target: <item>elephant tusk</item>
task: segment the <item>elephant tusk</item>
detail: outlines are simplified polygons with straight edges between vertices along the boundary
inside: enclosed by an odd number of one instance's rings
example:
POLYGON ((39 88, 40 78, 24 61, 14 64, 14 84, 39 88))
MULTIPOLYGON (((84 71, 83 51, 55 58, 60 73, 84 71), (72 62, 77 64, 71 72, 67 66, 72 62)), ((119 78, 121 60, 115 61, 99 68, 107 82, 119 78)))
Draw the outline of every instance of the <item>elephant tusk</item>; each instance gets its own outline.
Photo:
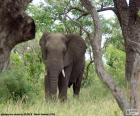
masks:
POLYGON ((66 76, 63 68, 62 70, 62 74, 64 77, 65 79, 66 76))

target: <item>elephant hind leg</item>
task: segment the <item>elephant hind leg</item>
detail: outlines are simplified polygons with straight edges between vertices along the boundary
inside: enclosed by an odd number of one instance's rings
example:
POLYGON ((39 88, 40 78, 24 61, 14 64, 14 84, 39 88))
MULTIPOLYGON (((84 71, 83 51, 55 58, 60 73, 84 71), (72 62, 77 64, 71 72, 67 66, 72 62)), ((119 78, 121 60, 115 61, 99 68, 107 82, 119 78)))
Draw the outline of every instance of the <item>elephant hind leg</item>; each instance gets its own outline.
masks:
POLYGON ((79 96, 81 84, 82 78, 80 76, 78 79, 77 77, 76 83, 73 83, 73 88, 74 96, 79 96))
POLYGON ((72 76, 71 74, 71 79, 74 80, 73 83, 73 87, 74 97, 75 95, 78 96, 79 95, 81 84, 82 79, 84 70, 84 59, 80 59, 82 60, 78 60, 80 61, 76 63, 73 69, 72 76))
POLYGON ((62 73, 60 73, 58 81, 59 97, 61 101, 63 101, 67 99, 67 90, 70 77, 72 69, 72 66, 70 66, 64 69, 66 77, 63 77, 62 73))
POLYGON ((69 81, 68 85, 69 89, 73 83, 69 81))

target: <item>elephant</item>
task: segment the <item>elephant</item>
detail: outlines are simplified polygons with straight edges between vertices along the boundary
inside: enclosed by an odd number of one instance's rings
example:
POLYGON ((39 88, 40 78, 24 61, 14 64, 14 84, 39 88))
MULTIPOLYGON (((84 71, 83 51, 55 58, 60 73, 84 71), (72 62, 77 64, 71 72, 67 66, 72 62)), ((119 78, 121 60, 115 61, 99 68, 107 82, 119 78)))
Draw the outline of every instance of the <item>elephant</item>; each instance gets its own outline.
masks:
POLYGON ((59 92, 58 98, 63 101, 67 99, 67 89, 73 85, 73 90, 74 96, 79 96, 80 89, 81 85, 82 78, 85 64, 85 59, 86 45, 84 40, 77 34, 70 34, 54 33, 44 32, 39 42, 41 49, 43 62, 45 66, 45 70, 47 74, 45 74, 44 85, 45 83, 45 97, 48 98, 55 98, 56 100, 57 94, 57 90, 58 88, 59 92))

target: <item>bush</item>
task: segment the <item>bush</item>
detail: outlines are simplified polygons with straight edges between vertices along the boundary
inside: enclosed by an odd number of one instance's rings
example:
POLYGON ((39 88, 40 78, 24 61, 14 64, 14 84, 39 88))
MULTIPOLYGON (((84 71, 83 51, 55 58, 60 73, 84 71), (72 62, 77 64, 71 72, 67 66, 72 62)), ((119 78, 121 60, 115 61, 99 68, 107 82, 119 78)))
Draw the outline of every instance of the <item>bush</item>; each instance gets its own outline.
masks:
MULTIPOLYGON (((37 41, 32 41, 34 42, 23 43, 22 46, 20 45, 15 48, 11 54, 11 59, 10 66, 12 69, 15 68, 20 67, 18 68, 24 67, 21 69, 24 69, 24 71, 26 74, 26 79, 32 88, 33 93, 37 95, 41 94, 40 93, 40 91, 44 90, 43 87, 44 87, 43 83, 44 75, 43 77, 44 71, 44 66, 42 62, 41 56, 41 52, 38 44, 37 41)), ((15 72, 20 71, 20 70, 19 70, 18 70, 15 72)))
POLYGON ((106 49, 106 54, 105 52, 104 56, 106 60, 105 64, 106 63, 105 67, 106 65, 106 68, 111 75, 112 75, 114 79, 117 83, 119 85, 122 87, 125 87, 126 82, 124 76, 125 78, 125 64, 124 66, 125 62, 125 55, 124 51, 121 50, 114 47, 115 46, 111 44, 107 46, 106 49))
POLYGON ((85 63, 85 68, 83 76, 82 85, 82 87, 87 87, 91 85, 95 80, 95 77, 97 77, 93 63, 91 63, 91 62, 87 60, 85 63))
POLYGON ((0 94, 1 92, 0 97, 0 102, 6 101, 10 99, 12 99, 14 101, 21 100, 26 101, 26 100, 31 98, 33 93, 32 91, 32 87, 33 88, 29 82, 27 77, 28 77, 27 73, 26 72, 23 68, 19 67, 21 68, 17 68, 6 71, 0 74, 0 94))

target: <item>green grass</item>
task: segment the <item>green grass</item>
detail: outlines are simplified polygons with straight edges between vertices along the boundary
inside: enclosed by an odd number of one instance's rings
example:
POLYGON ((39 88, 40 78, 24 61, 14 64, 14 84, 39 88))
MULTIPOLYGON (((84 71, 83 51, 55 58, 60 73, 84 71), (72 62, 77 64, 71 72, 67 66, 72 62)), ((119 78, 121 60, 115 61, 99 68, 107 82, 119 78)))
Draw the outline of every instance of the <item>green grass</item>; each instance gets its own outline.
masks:
MULTIPOLYGON (((61 103, 58 101, 57 100, 54 104, 50 101, 46 103, 44 99, 43 94, 41 97, 37 98, 35 102, 26 103, 22 103, 21 101, 14 103, 11 101, 10 101, 6 103, 0 104, 0 112, 3 113, 55 113, 56 115, 57 116, 123 116, 123 115, 119 108, 117 104, 110 94, 101 97, 97 97, 100 95, 96 94, 101 92, 105 93, 102 91, 98 91, 98 89, 95 90, 93 87, 89 87, 87 88, 83 88, 81 89, 81 93, 79 99, 75 98, 73 98, 71 88, 68 92, 68 98, 67 102, 63 103, 61 103)), ((104 91, 106 91, 105 89, 104 91)))

